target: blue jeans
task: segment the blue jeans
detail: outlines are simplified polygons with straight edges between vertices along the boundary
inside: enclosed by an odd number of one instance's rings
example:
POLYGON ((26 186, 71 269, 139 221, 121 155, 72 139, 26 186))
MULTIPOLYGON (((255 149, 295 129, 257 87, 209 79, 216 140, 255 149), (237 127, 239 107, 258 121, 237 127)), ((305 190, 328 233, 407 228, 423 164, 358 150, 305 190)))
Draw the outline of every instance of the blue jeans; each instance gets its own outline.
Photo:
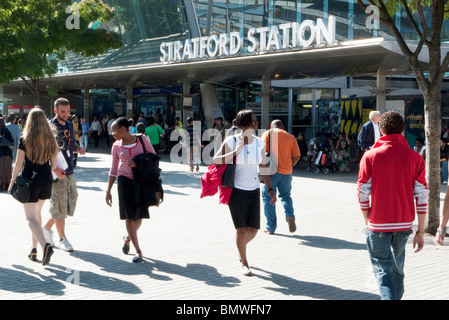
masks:
MULTIPOLYGON (((280 199, 284 209, 286 217, 290 216, 294 216, 294 212, 292 199, 290 194, 291 192, 292 174, 287 175, 278 173, 273 174, 275 175, 270 176, 271 182, 271 186, 274 191, 279 199, 280 199)), ((274 205, 270 205, 270 198, 267 187, 264 184, 262 195, 265 216, 267 220, 266 227, 267 231, 271 232, 275 232, 277 225, 276 210, 274 205)))
POLYGON ((88 146, 88 141, 89 139, 88 132, 84 133, 83 133, 82 137, 80 139, 80 147, 86 150, 87 150, 88 146))
POLYGON ((441 178, 443 182, 446 181, 447 183, 448 179, 448 161, 443 161, 441 165, 441 178))
POLYGON ((411 230, 394 232, 374 232, 368 229, 366 230, 367 246, 375 277, 380 290, 380 295, 382 300, 400 300, 404 292, 404 273, 405 251, 406 243, 409 236, 412 232, 411 230))

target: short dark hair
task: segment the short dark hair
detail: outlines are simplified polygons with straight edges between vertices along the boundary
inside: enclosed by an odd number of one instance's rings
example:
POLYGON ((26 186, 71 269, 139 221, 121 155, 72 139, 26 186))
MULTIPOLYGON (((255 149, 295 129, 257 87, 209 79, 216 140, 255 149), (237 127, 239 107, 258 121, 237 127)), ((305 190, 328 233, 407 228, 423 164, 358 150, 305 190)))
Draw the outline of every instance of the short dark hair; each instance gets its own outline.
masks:
POLYGON ((403 118, 399 112, 392 110, 391 110, 382 114, 380 119, 379 126, 382 132, 386 134, 386 135, 395 134, 400 134, 404 131, 405 125, 403 118))
POLYGON ((243 110, 239 111, 236 117, 236 124, 239 128, 250 127, 252 124, 252 117, 253 111, 251 110, 243 110))
POLYGON ((136 129, 138 133, 144 133, 145 129, 145 127, 144 123, 140 122, 138 123, 137 124, 136 129))
POLYGON ((65 98, 59 98, 57 99, 56 99, 54 103, 54 107, 58 110, 60 105, 64 105, 65 106, 70 105, 69 101, 65 98))
POLYGON ((194 121, 192 117, 188 117, 187 119, 187 123, 190 124, 194 121))

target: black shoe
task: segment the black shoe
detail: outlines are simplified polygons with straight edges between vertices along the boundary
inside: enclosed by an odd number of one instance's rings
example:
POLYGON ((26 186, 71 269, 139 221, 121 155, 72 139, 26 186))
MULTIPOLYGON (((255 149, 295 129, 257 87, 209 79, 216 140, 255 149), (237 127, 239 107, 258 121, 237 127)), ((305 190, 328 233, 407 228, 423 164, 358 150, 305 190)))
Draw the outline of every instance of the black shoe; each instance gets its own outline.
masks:
POLYGON ((48 265, 50 261, 50 259, 53 253, 53 250, 51 244, 47 243, 46 242, 44 249, 44 254, 42 260, 42 265, 48 265))
MULTIPOLYGON (((122 252, 125 254, 128 254, 130 250, 130 246, 125 244, 124 244, 122 248, 122 252)), ((125 243, 128 242, 129 244, 130 240, 127 239, 127 236, 124 236, 123 239, 125 243)))
POLYGON ((143 259, 141 255, 141 251, 138 251, 134 257, 133 256, 132 262, 135 263, 139 263, 143 262, 143 259))
POLYGON ((28 256, 29 260, 34 261, 35 263, 37 256, 37 250, 36 248, 32 248, 32 249, 29 255, 28 256))

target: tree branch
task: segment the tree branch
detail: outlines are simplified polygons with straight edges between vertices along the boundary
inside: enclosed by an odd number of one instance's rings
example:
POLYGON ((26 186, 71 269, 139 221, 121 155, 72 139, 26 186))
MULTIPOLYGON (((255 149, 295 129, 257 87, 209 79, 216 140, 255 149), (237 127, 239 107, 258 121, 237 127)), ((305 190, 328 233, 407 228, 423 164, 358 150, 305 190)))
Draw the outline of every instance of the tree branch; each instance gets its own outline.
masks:
MULTIPOLYGON (((401 3, 404 9, 413 28, 420 38, 424 37, 423 36, 423 34, 419 28, 410 10, 406 1, 407 0, 400 0, 401 3)), ((426 32, 426 29, 424 29, 423 32, 426 32)), ((414 2, 418 2, 420 1, 416 1, 414 2)), ((422 19, 421 22, 422 24, 422 19)))
POLYGON ((33 87, 29 84, 28 80, 23 76, 20 76, 20 77, 25 83, 29 89, 33 94, 34 96, 34 91, 33 87))

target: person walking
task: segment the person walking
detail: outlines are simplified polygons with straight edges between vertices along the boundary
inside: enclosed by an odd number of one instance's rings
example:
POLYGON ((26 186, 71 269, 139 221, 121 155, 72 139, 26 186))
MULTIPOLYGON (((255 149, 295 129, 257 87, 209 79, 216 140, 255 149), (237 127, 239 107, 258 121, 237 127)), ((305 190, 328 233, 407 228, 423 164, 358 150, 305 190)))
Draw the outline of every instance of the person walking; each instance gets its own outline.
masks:
POLYGON ((125 221, 126 229, 128 233, 124 238, 124 244, 122 250, 125 254, 129 254, 129 245, 131 241, 137 253, 133 258, 132 262, 137 263, 143 261, 143 256, 138 239, 137 233, 142 223, 142 219, 149 219, 149 213, 148 208, 139 210, 136 210, 135 199, 133 195, 133 175, 132 168, 137 166, 132 159, 146 150, 146 152, 155 153, 154 149, 149 140, 144 134, 140 135, 144 144, 143 148, 138 135, 132 135, 129 131, 130 122, 124 117, 119 117, 111 126, 113 135, 116 140, 112 146, 111 155, 112 153, 112 161, 109 173, 108 185, 105 199, 107 205, 112 206, 112 199, 111 190, 116 179, 117 179, 119 209, 120 219, 125 221))
MULTIPOLYGON (((213 163, 217 166, 232 163, 235 157, 236 160, 234 184, 228 205, 236 232, 236 243, 242 265, 241 269, 244 276, 249 276, 253 275, 247 259, 247 244, 254 239, 260 227, 260 194, 259 167, 264 167, 265 159, 265 145, 264 141, 253 134, 258 128, 258 121, 252 110, 240 110, 236 117, 237 126, 242 129, 241 133, 227 137, 214 157, 213 163)), ((271 188, 270 176, 262 175, 263 180, 269 191, 271 199, 271 205, 275 205, 276 201, 276 195, 271 188)))
POLYGON ((442 246, 445 244, 443 242, 447 232, 447 224, 449 220, 449 185, 446 191, 443 207, 442 216, 435 238, 436 243, 442 246))
POLYGON ((7 120, 6 127, 10 132, 14 141, 14 146, 12 150, 12 163, 15 163, 18 146, 21 135, 21 131, 20 127, 16 124, 17 120, 17 116, 13 113, 9 113, 7 117, 7 120))
MULTIPOLYGON (((271 185, 271 189, 277 196, 280 200, 283 206, 287 223, 289 227, 289 231, 292 233, 296 231, 296 227, 293 203, 291 196, 292 178, 293 167, 297 164, 301 156, 296 138, 285 130, 281 120, 273 120, 271 123, 271 130, 265 131, 262 137, 264 141, 267 151, 273 154, 277 161, 277 169, 275 173, 270 176, 271 185)), ((266 227, 265 232, 273 235, 277 227, 276 207, 271 204, 270 188, 265 185, 262 188, 262 197, 266 221, 266 227)))
POLYGON ((19 143, 17 156, 8 192, 10 193, 19 173, 24 177, 29 178, 34 177, 31 189, 31 193, 29 201, 23 204, 26 219, 29 227, 32 233, 32 246, 31 253, 27 256, 31 261, 36 261, 37 255, 37 244, 39 243, 43 252, 42 265, 47 265, 50 261, 53 251, 51 244, 46 241, 42 228, 42 221, 41 212, 45 201, 51 197, 52 183, 52 170, 56 169, 57 159, 57 155, 59 150, 54 136, 44 112, 40 108, 35 108, 30 111, 21 139, 19 143))
POLYGON ((402 116, 397 111, 389 111, 381 115, 380 126, 383 136, 378 140, 373 149, 366 152, 361 159, 357 187, 358 197, 361 209, 367 228, 366 233, 367 247, 382 300, 398 300, 402 298, 404 291, 404 273, 405 249, 408 237, 413 233, 412 228, 415 218, 415 198, 418 227, 413 240, 413 248, 416 248, 415 252, 421 251, 424 245, 424 225, 429 194, 425 174, 425 164, 423 158, 417 153, 411 149, 407 141, 402 134, 405 126, 402 116))
POLYGON ((364 152, 372 148, 376 142, 382 134, 379 128, 379 122, 381 115, 379 111, 371 111, 369 115, 369 120, 362 127, 357 139, 358 144, 363 152, 364 152))
POLYGON ((165 132, 159 125, 155 123, 155 121, 154 117, 149 117, 148 122, 149 126, 145 128, 145 132, 144 130, 145 135, 149 138, 152 145, 157 155, 158 154, 159 154, 160 147, 160 143, 161 135, 162 137, 165 133, 165 132))
POLYGON ((68 252, 73 251, 73 247, 66 237, 65 228, 65 223, 68 216, 73 217, 75 212, 78 195, 76 181, 76 177, 74 173, 74 151, 84 156, 85 150, 77 145, 74 139, 74 133, 72 124, 69 120, 70 112, 70 104, 68 100, 64 98, 58 98, 54 104, 55 117, 49 121, 54 125, 57 133, 56 140, 59 148, 60 156, 64 158, 68 168, 57 168, 53 171, 57 179, 52 186, 50 202, 50 210, 51 217, 44 226, 44 234, 48 242, 54 245, 52 228, 55 224, 59 237, 59 249, 68 252))
POLYGON ((189 167, 190 172, 193 172, 195 165, 197 173, 199 170, 199 165, 200 161, 199 157, 200 153, 200 148, 205 146, 201 144, 200 135, 200 126, 194 126, 194 121, 192 117, 187 117, 187 126, 183 135, 183 140, 188 143, 188 152, 187 156, 189 167))
POLYGON ((7 191, 10 183, 12 171, 12 151, 14 144, 14 140, 10 132, 6 127, 4 119, 0 116, 0 191, 7 191))
MULTIPOLYGON (((73 115, 71 119, 72 119, 72 124, 74 132, 75 139, 75 143, 79 145, 80 143, 80 135, 82 134, 81 127, 79 121, 79 119, 77 115, 73 115)), ((74 168, 76 168, 78 155, 77 153, 74 153, 74 168)))
POLYGON ((82 117, 81 120, 81 131, 80 144, 81 148, 83 148, 87 153, 90 133, 90 127, 86 119, 86 117, 82 117))
POLYGON ((90 129, 90 131, 94 139, 94 144, 96 149, 99 145, 99 138, 102 132, 102 125, 98 119, 96 115, 94 115, 93 118, 90 129))

